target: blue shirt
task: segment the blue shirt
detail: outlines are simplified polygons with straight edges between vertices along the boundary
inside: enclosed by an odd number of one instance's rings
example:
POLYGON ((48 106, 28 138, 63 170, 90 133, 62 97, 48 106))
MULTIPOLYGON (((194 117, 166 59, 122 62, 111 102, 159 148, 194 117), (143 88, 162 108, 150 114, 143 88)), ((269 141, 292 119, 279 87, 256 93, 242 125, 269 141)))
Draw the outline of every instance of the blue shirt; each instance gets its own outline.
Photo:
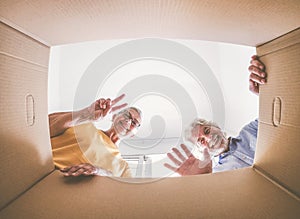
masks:
POLYGON ((213 172, 217 172, 231 170, 251 166, 253 163, 255 152, 257 136, 258 124, 257 118, 255 121, 251 122, 242 128, 242 129, 237 137, 231 139, 229 146, 229 151, 218 156, 219 159, 217 163, 213 168, 213 172))

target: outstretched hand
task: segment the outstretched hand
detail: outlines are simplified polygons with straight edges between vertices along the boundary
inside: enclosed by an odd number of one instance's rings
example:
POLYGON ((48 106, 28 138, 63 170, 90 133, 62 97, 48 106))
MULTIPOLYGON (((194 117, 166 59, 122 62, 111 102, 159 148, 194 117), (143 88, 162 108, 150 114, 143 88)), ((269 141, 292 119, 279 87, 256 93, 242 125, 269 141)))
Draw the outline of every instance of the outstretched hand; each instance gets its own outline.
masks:
POLYGON ((203 161, 196 158, 184 144, 181 144, 181 147, 185 153, 187 157, 186 157, 176 148, 172 148, 173 152, 175 152, 175 153, 179 159, 175 158, 171 153, 167 153, 168 158, 177 166, 173 166, 167 163, 164 164, 164 166, 173 171, 178 173, 183 176, 190 175, 196 175, 200 174, 211 173, 212 171, 212 162, 210 158, 210 156, 207 149, 204 150, 204 159, 203 161))
POLYGON ((115 100, 101 98, 97 100, 88 107, 85 109, 89 116, 90 120, 94 121, 104 117, 109 113, 112 113, 127 106, 129 104, 125 103, 117 106, 114 106, 125 97, 125 94, 123 94, 118 97, 114 99, 115 100))
POLYGON ((65 176, 79 176, 83 175, 86 176, 97 175, 98 170, 97 169, 96 167, 88 163, 84 163, 82 164, 71 166, 61 169, 60 170, 64 175, 65 176))
POLYGON ((97 100, 89 106, 81 110, 72 112, 61 112, 50 114, 49 116, 50 134, 51 138, 59 135, 63 133, 70 127, 88 122, 92 122, 99 119, 104 117, 108 114, 116 111, 127 106, 127 103, 116 106, 114 106, 126 96, 123 94, 113 100, 101 98, 97 100))
POLYGON ((63 176, 91 176, 95 175, 102 176, 112 176, 112 173, 109 171, 99 168, 96 167, 91 164, 87 163, 82 163, 82 164, 70 166, 59 170, 65 175, 63 176))
POLYGON ((255 55, 251 57, 250 65, 248 69, 250 73, 249 78, 249 90, 255 94, 258 95, 259 93, 259 87, 261 84, 265 84, 267 81, 267 75, 265 71, 265 67, 263 63, 259 60, 258 56, 255 55))

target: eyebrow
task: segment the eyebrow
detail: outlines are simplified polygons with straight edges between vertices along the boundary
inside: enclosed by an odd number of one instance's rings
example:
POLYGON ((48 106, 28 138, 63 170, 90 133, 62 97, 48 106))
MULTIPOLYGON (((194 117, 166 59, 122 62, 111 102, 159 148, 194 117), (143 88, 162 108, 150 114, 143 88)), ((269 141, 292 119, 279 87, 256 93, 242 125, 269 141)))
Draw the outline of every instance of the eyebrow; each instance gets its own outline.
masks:
POLYGON ((140 121, 138 121, 138 120, 133 118, 133 116, 130 112, 131 111, 127 111, 129 112, 130 120, 131 119, 137 122, 138 124, 139 125, 140 125, 140 121))

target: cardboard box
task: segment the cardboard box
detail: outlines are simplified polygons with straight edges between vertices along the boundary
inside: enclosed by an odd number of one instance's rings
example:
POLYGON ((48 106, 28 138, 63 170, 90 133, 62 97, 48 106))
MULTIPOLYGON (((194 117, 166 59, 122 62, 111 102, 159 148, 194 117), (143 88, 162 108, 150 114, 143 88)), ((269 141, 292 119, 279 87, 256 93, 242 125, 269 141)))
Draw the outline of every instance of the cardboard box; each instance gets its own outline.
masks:
POLYGON ((0 193, 0 218, 200 218, 298 218, 300 213, 299 197, 300 193, 300 155, 299 150, 300 110, 299 91, 300 87, 299 60, 300 56, 299 1, 295 0, 274 2, 270 1, 142 1, 135 0, 123 1, 28 1, 4 1, 0 5, 1 23, 0 28, 0 64, 1 114, 0 193), (268 84, 260 91, 260 118, 257 149, 254 166, 248 168, 220 173, 186 177, 161 179, 150 183, 123 183, 113 178, 98 177, 70 179, 62 177, 60 173, 54 169, 49 138, 47 110, 47 75, 50 46, 83 41, 104 39, 150 37, 148 36, 208 40, 256 46, 258 54, 266 65, 268 74, 268 84))

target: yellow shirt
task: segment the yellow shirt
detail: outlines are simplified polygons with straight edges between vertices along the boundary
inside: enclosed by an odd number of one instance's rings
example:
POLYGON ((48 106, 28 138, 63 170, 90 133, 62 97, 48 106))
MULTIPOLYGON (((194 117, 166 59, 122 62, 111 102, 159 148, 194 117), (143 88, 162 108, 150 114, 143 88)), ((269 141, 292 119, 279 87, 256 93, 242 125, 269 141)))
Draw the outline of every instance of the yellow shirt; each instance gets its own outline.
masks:
POLYGON ((117 146, 113 143, 109 137, 104 134, 101 130, 97 130, 92 123, 88 123, 69 128, 61 135, 53 137, 51 139, 52 150, 54 163, 58 168, 62 168, 73 165, 77 165, 83 163, 89 163, 95 166, 106 170, 112 172, 113 176, 122 177, 131 177, 130 169, 127 162, 122 158, 119 150, 117 146))

